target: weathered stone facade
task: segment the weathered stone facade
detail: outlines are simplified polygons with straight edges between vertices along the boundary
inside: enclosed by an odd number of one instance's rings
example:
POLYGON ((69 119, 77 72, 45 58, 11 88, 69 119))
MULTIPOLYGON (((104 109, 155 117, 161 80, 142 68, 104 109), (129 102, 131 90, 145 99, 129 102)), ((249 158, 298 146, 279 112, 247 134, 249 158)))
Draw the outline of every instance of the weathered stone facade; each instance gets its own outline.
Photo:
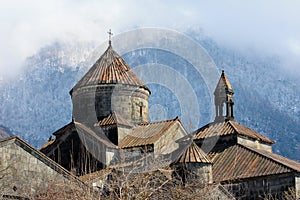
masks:
POLYGON ((70 173, 53 161, 48 158, 20 139, 16 137, 12 137, 0 142, 0 194, 6 196, 16 196, 21 197, 32 198, 37 195, 43 192, 47 188, 49 184, 55 180, 57 183, 62 182, 67 182, 72 179, 75 179, 75 177, 71 176, 70 173))
POLYGON ((260 141, 244 137, 240 136, 237 136, 237 143, 243 145, 258 149, 265 150, 269 152, 272 152, 272 146, 270 144, 264 143, 260 141))
MULTIPOLYGON (((296 199, 295 180, 295 174, 284 174, 280 175, 263 177, 253 178, 247 180, 239 181, 241 182, 236 181, 233 183, 225 183, 224 185, 228 190, 230 192, 234 194, 234 196, 240 199, 296 199)), ((298 192, 299 195, 299 191, 298 192)))
POLYGON ((108 116, 112 111, 116 112, 131 123, 136 124, 149 121, 148 104, 150 92, 143 87, 126 85, 110 84, 103 85, 99 85, 80 88, 72 92, 73 112, 73 116, 76 121, 92 126, 100 120, 108 116))
POLYGON ((206 185, 211 184, 213 183, 212 170, 212 164, 210 163, 200 163, 196 162, 194 163, 183 163, 177 164, 172 167, 174 170, 174 176, 175 178, 179 176, 179 177, 182 181, 185 184, 193 184, 198 183, 196 184, 206 185))
POLYGON ((186 131, 183 128, 179 122, 178 121, 169 129, 165 130, 164 134, 154 143, 154 156, 157 157, 163 155, 170 154, 179 148, 179 144, 176 141, 183 137, 187 135, 186 131))
POLYGON ((298 174, 295 179, 295 183, 296 197, 298 199, 300 199, 300 175, 298 174))

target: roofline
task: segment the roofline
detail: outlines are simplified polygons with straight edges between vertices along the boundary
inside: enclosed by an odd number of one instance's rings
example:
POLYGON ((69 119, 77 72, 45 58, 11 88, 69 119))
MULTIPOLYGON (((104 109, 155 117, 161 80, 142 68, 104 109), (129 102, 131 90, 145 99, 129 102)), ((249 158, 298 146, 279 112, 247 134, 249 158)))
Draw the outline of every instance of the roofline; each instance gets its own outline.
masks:
MULTIPOLYGON (((255 179, 264 177, 268 177, 281 175, 288 174, 299 174, 300 171, 289 166, 281 162, 266 155, 259 151, 263 151, 270 154, 274 154, 280 156, 280 155, 273 153, 271 153, 267 151, 255 149, 241 144, 237 144, 233 146, 238 146, 247 150, 254 154, 256 154, 270 161, 272 161, 281 166, 288 169, 290 171, 278 173, 272 173, 268 174, 251 176, 243 177, 229 177, 228 179, 220 180, 213 180, 221 183, 225 183, 242 182, 243 180, 250 179, 255 179)), ((285 157, 281 156, 282 157, 289 160, 296 162, 298 162, 285 157)), ((213 165, 214 167, 214 162, 213 165)))
POLYGON ((175 118, 173 118, 164 120, 149 122, 143 122, 137 125, 141 126, 145 126, 149 124, 166 123, 164 122, 174 122, 178 120, 180 121, 177 115, 175 118))
POLYGON ((90 134, 90 136, 94 137, 94 138, 99 140, 97 141, 101 141, 103 145, 104 144, 107 148, 116 149, 118 149, 118 146, 112 143, 108 138, 108 140, 104 140, 106 139, 100 137, 97 133, 90 128, 83 124, 79 122, 74 121, 75 127, 78 133, 76 125, 77 127, 79 124, 79 128, 83 129, 85 131, 90 134))
MULTIPOLYGON (((165 127, 164 131, 170 130, 169 129, 173 126, 174 126, 176 121, 180 122, 177 115, 177 117, 173 118, 175 119, 172 119, 159 121, 151 122, 145 122, 138 124, 138 126, 136 128, 140 126, 146 126, 150 124, 164 123, 171 122, 171 124, 166 127, 165 127)), ((129 145, 131 146, 126 145, 125 147, 120 147, 120 145, 117 146, 121 149, 124 149, 136 147, 141 147, 149 145, 152 145, 159 140, 160 137, 151 143, 149 143, 145 145, 129 145)), ((128 137, 134 137, 136 136, 127 135, 121 142, 128 137)), ((150 138, 159 133, 160 132, 156 133, 152 136, 148 137, 150 138)), ((180 124, 182 123, 178 123, 180 124)))
POLYGON ((69 126, 75 123, 73 122, 75 121, 72 121, 70 122, 57 130, 51 134, 57 136, 59 133, 60 132, 67 128, 69 126))
MULTIPOLYGON (((247 127, 245 126, 247 128, 254 131, 255 132, 261 135, 267 139, 271 141, 269 142, 263 141, 262 139, 258 138, 259 139, 253 138, 253 139, 257 140, 261 142, 263 142, 267 144, 274 144, 276 143, 272 140, 259 133, 253 129, 249 127, 247 127)), ((237 129, 233 123, 232 124, 230 120, 227 122, 230 123, 236 132, 239 133, 238 129, 237 129)), ((243 135, 241 135, 248 138, 252 138, 250 137, 243 135)), ((239 124, 242 126, 243 126, 245 125, 239 124)), ((238 123, 237 121, 236 123, 238 123)))
MULTIPOLYGON (((97 65, 103 58, 106 53, 110 50, 112 50, 120 59, 124 61, 124 62, 129 68, 129 69, 133 71, 133 70, 126 62, 112 47, 111 43, 110 42, 107 48, 102 54, 96 61, 89 69, 81 78, 68 93, 72 96, 73 91, 81 88, 82 87, 77 88, 76 86, 81 82, 86 75, 87 74, 95 67, 97 67, 97 65)), ((142 84, 142 85, 130 85, 132 86, 138 86, 145 89, 151 94, 151 92, 150 90, 144 82, 134 73, 135 77, 136 75, 138 79, 142 84)), ((105 85, 106 83, 99 83, 96 85, 105 85)), ((131 84, 124 84, 116 83, 115 84, 125 85, 129 85, 131 84)), ((113 83, 109 83, 107 84, 111 84, 113 83)))
MULTIPOLYGON (((223 123, 223 120, 222 122, 218 121, 213 121, 215 122, 211 122, 191 132, 191 133, 193 136, 193 140, 195 141, 199 141, 204 139, 216 137, 216 136, 204 137, 206 138, 200 139, 194 139, 194 136, 198 134, 200 131, 201 130, 206 128, 211 125, 219 123, 223 123)), ((275 144, 275 142, 267 137, 259 133, 253 129, 241 124, 239 125, 244 126, 249 129, 255 132, 260 135, 261 135, 271 141, 269 142, 265 141, 259 138, 254 138, 241 134, 229 134, 231 135, 235 135, 239 136, 239 135, 256 140, 265 144, 275 144)), ((235 131, 235 132, 239 133, 238 129, 231 123, 234 120, 227 120, 228 124, 229 122, 231 126, 232 126, 235 131)), ((224 135, 222 136, 217 136, 219 137, 224 137, 229 135, 224 135)), ((235 122, 239 124, 238 122, 234 121, 235 122)), ((224 121, 225 123, 225 120, 224 121)))
MULTIPOLYGON (((289 165, 287 165, 283 163, 279 160, 275 158, 269 157, 268 155, 264 155, 260 150, 246 146, 241 144, 236 144, 239 145, 249 150, 250 151, 256 152, 255 153, 267 158, 268 159, 273 161, 287 168, 289 168, 289 169, 294 171, 300 173, 300 169, 295 168, 289 165)), ((297 162, 297 161, 287 158, 278 154, 273 153, 271 152, 267 152, 266 150, 266 153, 276 154, 275 155, 283 157, 285 159, 292 160, 290 161, 296 162, 297 162)), ((261 151, 263 151, 262 149, 261 151)), ((299 164, 300 166, 300 163, 299 164)))
POLYGON ((81 86, 82 87, 76 87, 76 84, 69 92, 69 93, 72 97, 74 89, 75 90, 78 90, 84 88, 91 87, 95 87, 104 86, 102 87, 111 86, 117 86, 115 85, 126 86, 135 87, 142 88, 148 91, 150 96, 151 94, 151 90, 146 86, 148 85, 138 85, 130 84, 114 83, 99 83, 95 85, 94 84, 81 86))
POLYGON ((255 176, 240 178, 235 178, 237 179, 232 178, 225 180, 221 180, 217 182, 213 181, 216 183, 229 183, 227 184, 233 183, 237 183, 244 182, 244 180, 256 179, 260 178, 269 177, 283 175, 291 174, 291 175, 295 173, 293 172, 281 172, 283 173, 271 174, 265 175, 255 176))
POLYGON ((57 163, 44 154, 38 150, 37 150, 28 143, 19 137, 17 136, 12 136, 10 137, 0 141, 0 143, 8 142, 8 141, 12 140, 17 141, 17 143, 13 142, 17 145, 32 155, 31 152, 35 152, 35 158, 37 154, 38 156, 37 160, 38 159, 39 160, 52 169, 57 172, 64 175, 72 178, 76 180, 77 181, 79 181, 84 184, 84 183, 75 176, 72 174, 67 170, 57 163), (24 145, 25 148, 23 148, 20 144, 24 145), (19 145, 18 143, 19 141, 19 145))

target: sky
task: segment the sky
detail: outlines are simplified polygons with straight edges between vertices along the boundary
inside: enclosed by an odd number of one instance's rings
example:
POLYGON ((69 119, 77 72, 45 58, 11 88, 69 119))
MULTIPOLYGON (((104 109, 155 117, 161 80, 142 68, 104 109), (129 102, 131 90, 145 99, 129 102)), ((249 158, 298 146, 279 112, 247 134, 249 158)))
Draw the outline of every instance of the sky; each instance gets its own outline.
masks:
POLYGON ((108 0, 25 0, 0 0, 0 78, 13 76, 22 70, 22 63, 28 57, 38 52, 39 49, 56 41, 72 42, 77 41, 103 41, 107 39, 107 30, 112 29, 115 34, 121 33, 139 27, 155 27, 172 29, 183 32, 194 27, 200 28, 206 34, 221 44, 240 51, 257 52, 263 55, 276 55, 281 59, 286 69, 300 74, 300 1, 296 0, 253 0, 249 1, 227 0, 218 1, 214 0, 207 1, 197 0, 192 1, 150 0, 124 0, 120 1, 108 0))

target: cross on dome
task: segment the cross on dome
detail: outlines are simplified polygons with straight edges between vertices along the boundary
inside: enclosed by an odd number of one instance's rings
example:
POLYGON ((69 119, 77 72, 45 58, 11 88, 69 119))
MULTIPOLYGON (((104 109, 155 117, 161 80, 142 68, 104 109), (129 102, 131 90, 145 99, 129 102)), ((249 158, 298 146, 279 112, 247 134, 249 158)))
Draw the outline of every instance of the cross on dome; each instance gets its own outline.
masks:
POLYGON ((113 34, 110 28, 108 32, 107 32, 109 35, 109 45, 111 45, 111 38, 113 34))

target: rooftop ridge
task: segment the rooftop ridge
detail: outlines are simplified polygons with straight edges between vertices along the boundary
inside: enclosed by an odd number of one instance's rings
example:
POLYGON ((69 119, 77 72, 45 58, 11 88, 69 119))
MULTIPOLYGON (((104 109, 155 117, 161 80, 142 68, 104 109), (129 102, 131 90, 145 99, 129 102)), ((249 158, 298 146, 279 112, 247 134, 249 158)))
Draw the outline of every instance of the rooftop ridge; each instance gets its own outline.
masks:
POLYGON ((145 126, 151 124, 156 124, 161 123, 172 122, 179 121, 181 120, 177 117, 179 116, 176 117, 172 119, 161 120, 152 122, 144 122, 139 124, 139 126, 145 126))
POLYGON ((230 120, 226 121, 216 121, 209 123, 191 133, 194 135, 194 140, 198 140, 215 136, 220 136, 233 135, 235 134, 243 136, 254 139, 270 144, 274 144, 274 141, 259 133, 254 130, 243 125, 235 121, 230 120), (246 130, 240 130, 240 128, 236 126, 240 126, 246 130))
POLYGON ((179 120, 178 119, 177 117, 174 119, 168 120, 158 121, 154 123, 148 123, 134 127, 132 133, 128 135, 119 143, 119 147, 122 148, 127 148, 139 146, 143 146, 147 145, 152 144, 158 140, 168 129, 176 124, 175 122, 179 120))
POLYGON ((237 122, 233 121, 229 121, 229 122, 236 131, 241 135, 248 137, 251 137, 246 134, 245 135, 241 129, 240 131, 238 127, 236 127, 235 122, 238 126, 242 126, 242 127, 247 129, 248 130, 252 131, 255 135, 255 139, 262 141, 268 142, 269 143, 274 144, 275 142, 263 135, 250 128, 243 125, 237 122))

